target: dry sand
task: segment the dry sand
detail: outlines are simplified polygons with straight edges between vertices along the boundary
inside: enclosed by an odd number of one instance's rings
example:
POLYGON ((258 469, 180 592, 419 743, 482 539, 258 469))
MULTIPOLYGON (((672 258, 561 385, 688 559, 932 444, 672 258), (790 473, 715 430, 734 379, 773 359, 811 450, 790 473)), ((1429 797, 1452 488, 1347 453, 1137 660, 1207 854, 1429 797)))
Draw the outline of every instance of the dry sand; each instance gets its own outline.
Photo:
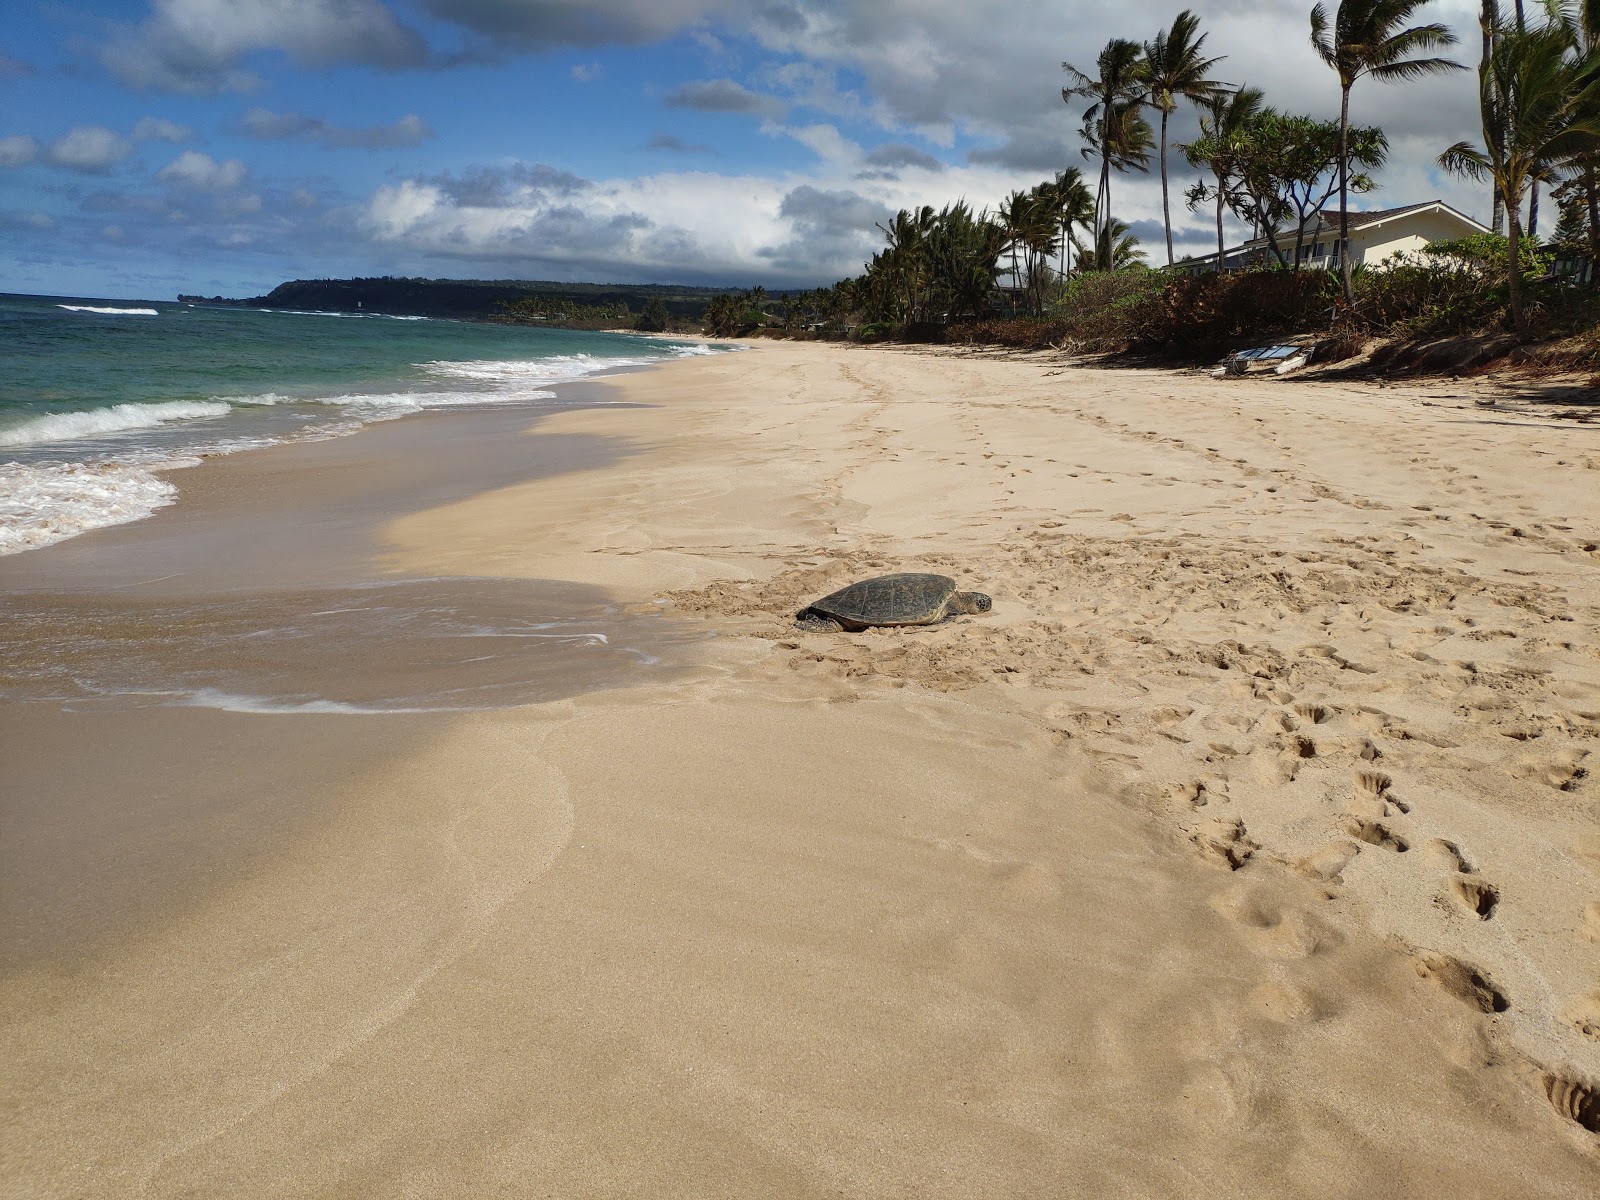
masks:
MULTIPOLYGON (((618 379, 627 406, 561 413, 531 436, 600 439, 631 456, 442 503, 387 525, 379 561, 395 575, 560 579, 719 634, 685 649, 672 679, 513 709, 427 718, 194 716, 193 736, 272 739, 272 753, 316 757, 347 728, 363 754, 233 784, 239 823, 195 832, 208 873, 66 962, 34 961, 6 977, 2 1171, 10 1194, 34 1196, 1593 1196, 1600 1185, 1600 754, 1600 428, 1524 408, 1481 410, 1467 386, 1392 388, 1081 369, 1043 360, 766 344, 618 379), (929 629, 801 635, 787 618, 808 600, 865 573, 940 569, 995 596, 994 612, 929 629), (269 798, 282 795, 284 826, 242 851, 269 798)), ((69 756, 61 717, 31 711, 26 742, 47 759, 69 756)), ((186 823, 206 806, 192 779, 169 807, 186 823)))

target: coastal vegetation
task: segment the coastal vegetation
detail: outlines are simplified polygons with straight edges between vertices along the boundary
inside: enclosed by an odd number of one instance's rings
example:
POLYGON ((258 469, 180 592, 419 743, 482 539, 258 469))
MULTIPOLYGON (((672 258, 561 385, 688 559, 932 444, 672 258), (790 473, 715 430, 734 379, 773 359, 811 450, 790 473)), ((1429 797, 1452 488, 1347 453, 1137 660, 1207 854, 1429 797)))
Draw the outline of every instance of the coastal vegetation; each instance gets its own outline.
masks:
POLYGON ((1503 19, 1496 0, 1484 0, 1484 55, 1477 69, 1482 141, 1457 143, 1440 153, 1440 166, 1492 186, 1497 218, 1492 232, 1361 265, 1350 252, 1351 198, 1376 190, 1390 148, 1383 128, 1350 123, 1349 95, 1364 80, 1397 85, 1466 69, 1445 55, 1457 38, 1443 23, 1418 20, 1427 0, 1343 0, 1310 8, 1306 33, 1337 87, 1338 108, 1325 113, 1292 113, 1273 107, 1260 89, 1213 78, 1225 56, 1209 57, 1198 17, 1187 9, 1149 40, 1111 38, 1087 70, 1065 63, 1064 103, 1083 106, 1079 133, 1093 182, 1074 167, 981 211, 965 202, 903 210, 881 228, 886 244, 855 278, 787 300, 781 320, 748 296, 721 299, 708 315, 707 333, 767 332, 1124 350, 1196 353, 1250 338, 1316 332, 1338 353, 1369 338, 1513 334, 1519 341, 1580 337, 1585 354, 1600 362, 1600 294, 1594 290, 1600 258, 1600 0, 1549 0, 1503 19), (1153 158, 1160 167, 1167 264, 1154 268, 1112 204, 1117 175, 1150 170, 1153 158), (1203 176, 1183 192, 1188 207, 1215 213, 1218 252, 1213 259, 1173 261, 1168 158, 1173 147, 1203 176), (1242 264, 1228 260, 1223 221, 1228 213, 1254 231, 1254 249, 1242 264), (1535 232, 1541 184, 1556 201, 1561 219, 1553 237, 1540 242, 1535 232), (1169 147, 1169 118, 1184 104, 1196 110, 1199 136, 1169 147), (1310 253, 1314 233, 1332 252, 1310 253))

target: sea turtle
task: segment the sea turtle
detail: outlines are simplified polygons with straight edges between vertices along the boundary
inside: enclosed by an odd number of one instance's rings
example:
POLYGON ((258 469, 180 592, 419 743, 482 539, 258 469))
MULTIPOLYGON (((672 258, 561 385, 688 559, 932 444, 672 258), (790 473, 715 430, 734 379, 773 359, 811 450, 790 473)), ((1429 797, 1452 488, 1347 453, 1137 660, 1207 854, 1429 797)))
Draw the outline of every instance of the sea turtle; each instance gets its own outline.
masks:
POLYGON ((955 581, 947 576, 925 573, 898 573, 861 580, 819 599, 796 615, 801 628, 818 631, 856 631, 873 626, 905 626, 934 624, 960 614, 984 613, 992 608, 992 599, 984 593, 957 591, 955 581))

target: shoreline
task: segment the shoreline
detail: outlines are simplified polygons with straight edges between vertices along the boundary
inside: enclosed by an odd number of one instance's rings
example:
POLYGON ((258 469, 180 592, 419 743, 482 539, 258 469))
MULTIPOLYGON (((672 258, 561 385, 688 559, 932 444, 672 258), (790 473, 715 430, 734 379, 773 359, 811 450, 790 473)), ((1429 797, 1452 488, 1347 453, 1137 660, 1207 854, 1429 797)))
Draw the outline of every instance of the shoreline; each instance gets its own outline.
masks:
POLYGON ((170 504, 184 480, 183 471, 251 449, 328 440, 401 415, 423 411, 560 403, 551 386, 664 356, 705 352, 703 348, 555 330, 514 330, 417 319, 332 320, 338 313, 244 312, 233 316, 186 307, 114 308, 11 297, 0 316, 19 343, 18 367, 0 396, 5 413, 0 432, 0 549, 6 557, 145 516, 170 504), (118 357, 143 353, 172 367, 166 382, 118 381, 118 357), (236 360, 216 353, 231 337, 240 340, 236 360))
MULTIPOLYGON (((56 846, 64 920, 79 870, 106 911, 138 910, 62 959, 5 977, 9 1176, 32 1193, 406 1194, 545 1189, 557 1194, 1020 1194, 1061 1183, 1087 1195, 1257 1195, 1589 1194, 1600 1175, 1600 1143, 1552 1101, 1600 1077, 1600 978, 1600 843, 1591 798, 1600 673, 1596 583, 1600 449, 1570 445, 1575 429, 1479 415, 1468 386, 1238 385, 1186 376, 818 345, 758 342, 748 353, 673 361, 604 381, 624 402, 545 415, 534 437, 629 451, 535 478, 481 466, 482 436, 430 488, 408 489, 419 465, 371 428, 324 446, 375 447, 373 484, 427 503, 363 517, 328 558, 370 544, 372 569, 390 577, 549 582, 595 590, 612 619, 657 616, 696 634, 661 676, 515 708, 425 716, 266 716, 186 710, 41 715, 30 770, 60 781, 30 844, 56 846), (938 627, 843 636, 796 632, 792 612, 848 579, 895 569, 937 569, 994 595, 994 613, 938 627), (88 722, 147 760, 132 771, 106 749, 64 769, 88 722), (273 767, 267 778, 229 771, 230 755, 273 767)), ((57 579, 80 587, 121 552, 157 575, 159 538, 128 539, 115 527, 57 579)), ((214 574, 267 588, 282 562, 258 536, 214 574)), ((277 446, 257 478, 289 495, 328 478, 277 446)), ((336 578, 304 530, 303 577, 336 578)), ((219 505, 242 476, 234 458, 213 473, 219 505)))

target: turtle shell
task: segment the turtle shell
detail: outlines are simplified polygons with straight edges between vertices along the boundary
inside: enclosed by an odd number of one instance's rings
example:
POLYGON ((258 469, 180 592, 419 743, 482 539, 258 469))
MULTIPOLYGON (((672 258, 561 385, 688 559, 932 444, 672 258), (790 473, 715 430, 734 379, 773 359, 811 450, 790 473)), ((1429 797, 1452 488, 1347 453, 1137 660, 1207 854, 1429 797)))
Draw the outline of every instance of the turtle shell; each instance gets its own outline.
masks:
POLYGON ((850 624, 891 626, 928 624, 941 619, 947 614, 946 604, 957 589, 955 580, 943 575, 923 573, 896 573, 859 581, 813 602, 810 609, 850 624))

